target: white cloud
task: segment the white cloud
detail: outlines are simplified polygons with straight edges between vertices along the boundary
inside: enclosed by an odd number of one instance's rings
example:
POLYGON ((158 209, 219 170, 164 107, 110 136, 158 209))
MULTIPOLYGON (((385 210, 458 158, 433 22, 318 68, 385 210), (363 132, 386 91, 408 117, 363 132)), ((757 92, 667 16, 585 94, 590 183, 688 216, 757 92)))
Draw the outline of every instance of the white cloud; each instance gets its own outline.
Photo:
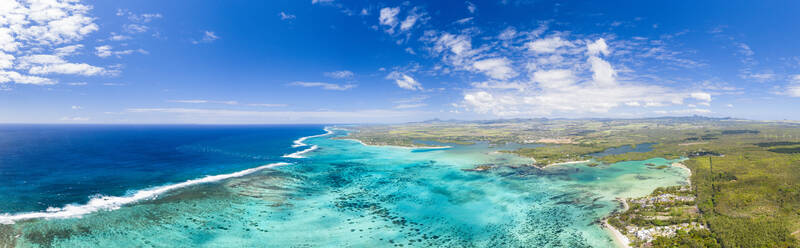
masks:
POLYGON ((248 106, 263 107, 285 107, 289 105, 285 104, 278 104, 260 103, 253 103, 251 104, 247 104, 248 106))
POLYGON ((82 107, 80 106, 74 105, 70 107, 72 108, 70 109, 77 110, 82 109, 82 107))
MULTIPOLYGON (((508 81, 500 80, 472 84, 473 88, 465 90, 462 105, 472 111, 506 117, 521 117, 557 115, 575 116, 579 114, 588 115, 609 114, 612 109, 623 106, 632 107, 661 107, 683 104, 684 99, 692 97, 690 93, 659 86, 624 81, 620 82, 617 78, 618 73, 611 64, 597 55, 608 55, 608 47, 603 47, 604 41, 596 41, 587 46, 586 51, 578 50, 558 52, 560 47, 570 47, 581 43, 553 38, 547 38, 528 43, 525 47, 537 53, 533 60, 529 57, 523 57, 522 61, 534 61, 521 65, 531 81, 508 81), (590 74, 590 78, 585 77, 590 74)), ((703 112, 701 109, 694 112, 703 112)), ((704 100, 701 104, 708 103, 704 100)))
POLYGON ((123 24, 123 29, 127 32, 132 34, 141 33, 145 32, 149 30, 149 27, 144 25, 138 24, 125 24, 124 26, 123 24))
POLYGON ((389 79, 394 80, 398 87, 409 90, 423 90, 421 83, 420 83, 416 80, 410 76, 404 73, 396 72, 396 71, 387 75, 386 79, 389 79))
POLYGON ((84 45, 78 44, 74 44, 76 45, 71 45, 58 48, 54 49, 55 55, 60 56, 68 56, 76 54, 78 50, 82 49, 84 45))
POLYGON ((192 41, 193 44, 208 43, 210 43, 220 38, 220 37, 215 34, 214 32, 210 31, 204 31, 203 37, 198 41, 199 40, 192 41))
POLYGON ((35 76, 24 75, 14 71, 4 71, 0 70, 0 83, 15 82, 13 83, 21 84, 44 85, 51 85, 56 83, 53 79, 46 78, 35 76))
POLYGON ((353 84, 345 84, 343 85, 330 83, 318 82, 307 82, 297 81, 289 84, 289 85, 293 86, 308 87, 318 87, 327 90, 333 90, 342 91, 354 88, 357 86, 353 84))
POLYGON ((498 35, 498 39, 503 40, 510 40, 516 37, 517 33, 516 29, 513 27, 508 27, 498 35))
POLYGON ((455 21, 454 23, 459 24, 464 24, 469 22, 475 19, 473 18, 475 17, 465 17, 467 18, 463 18, 455 21))
POLYGON ((291 20, 296 18, 296 16, 292 14, 288 14, 284 12, 280 12, 279 15, 280 19, 283 20, 291 20))
POLYGON ((112 32, 110 38, 109 36, 108 40, 117 41, 119 41, 128 40, 132 38, 132 37, 124 35, 120 35, 112 32))
POLYGON ((394 33, 394 29, 398 23, 397 16, 400 12, 400 8, 398 7, 391 8, 389 7, 385 7, 380 10, 379 15, 379 23, 383 26, 389 26, 386 30, 387 33, 394 33))
POLYGON ((694 92, 689 95, 693 98, 704 102, 710 102, 712 101, 712 97, 711 94, 703 92, 694 92))
POLYGON ((662 110, 654 111, 654 113, 665 115, 688 115, 692 114, 697 115, 708 114, 712 113, 712 111, 708 109, 692 108, 688 109, 674 110, 670 111, 662 110))
POLYGON ((400 30, 402 31, 406 31, 410 29, 416 24, 418 20, 424 16, 424 13, 418 13, 419 11, 417 8, 413 8, 407 16, 405 20, 401 22, 400 26, 400 30))
POLYGON ((436 40, 436 44, 434 50, 438 52, 442 52, 448 50, 456 55, 462 55, 469 52, 471 49, 471 40, 468 36, 464 35, 453 35, 448 33, 444 33, 436 40))
POLYGON ((594 42, 590 43, 587 44, 587 49, 588 55, 592 56, 596 56, 600 54, 606 55, 606 57, 609 53, 608 47, 604 39, 600 38, 594 42))
POLYGON ((788 86, 786 90, 786 94, 793 97, 800 97, 800 74, 798 74, 791 77, 791 82, 789 86, 788 86))
POLYGON ((30 55, 19 58, 17 67, 21 69, 27 69, 29 74, 38 74, 42 75, 53 74, 62 74, 77 75, 90 76, 106 74, 108 72, 103 68, 94 66, 84 63, 71 63, 56 55, 30 55))
POLYGON ((85 82, 70 82, 72 83, 68 83, 68 85, 73 86, 84 86, 89 84, 85 82))
POLYGON ((761 73, 748 73, 743 75, 744 79, 751 79, 757 82, 763 83, 766 82, 773 81, 777 76, 776 74, 768 72, 765 72, 761 73))
POLYGON ((191 99, 189 100, 169 100, 168 102, 180 103, 191 104, 202 104, 209 103, 218 104, 232 105, 236 105, 240 104, 236 101, 219 101, 209 100, 195 99, 191 99))
POLYGON ((334 0, 312 0, 312 4, 325 4, 334 2, 334 0))
POLYGON ((133 22, 142 23, 148 23, 152 21, 152 20, 159 19, 163 17, 160 13, 152 13, 136 14, 131 11, 127 9, 117 9, 116 15, 119 16, 127 16, 128 19, 133 22))
POLYGON ((111 49, 112 47, 108 45, 105 45, 101 46, 95 47, 96 52, 94 53, 99 57, 100 57, 104 58, 112 55, 111 49))
POLYGON ((348 70, 343 70, 341 71, 326 72, 323 74, 327 77, 339 79, 350 78, 354 76, 354 73, 348 70))
POLYGON ((413 104, 400 104, 395 106, 394 108, 397 109, 404 109, 417 108, 427 106, 427 104, 423 103, 417 103, 413 104))
POLYGON ((78 0, 60 1, 30 1, 23 3, 13 0, 7 0, 0 3, 0 83, 14 82, 12 83, 41 85, 56 84, 56 80, 37 75, 61 74, 90 76, 106 74, 107 70, 84 63, 75 63, 66 61, 64 57, 75 55, 84 45, 72 43, 80 41, 93 32, 98 30, 98 25, 94 23, 95 18, 88 16, 91 6, 81 4, 78 0))
POLYGON ((542 88, 549 89, 560 89, 569 87, 573 85, 576 80, 574 75, 572 71, 563 69, 555 69, 551 70, 546 70, 538 71, 534 72, 532 79, 542 88))
POLYGON ((138 52, 142 54, 148 54, 148 52, 142 49, 134 50, 130 49, 126 50, 113 51, 111 46, 109 45, 105 45, 101 46, 95 47, 95 53, 98 57, 105 58, 113 55, 119 58, 123 55, 127 55, 132 54, 135 52, 138 52))
POLYGON ((558 48, 566 46, 572 46, 574 45, 570 42, 561 38, 557 36, 556 37, 552 37, 540 39, 530 42, 526 43, 526 46, 528 49, 537 53, 551 53, 555 52, 558 48))
POLYGON ((475 12, 477 9, 476 5, 471 2, 467 1, 466 3, 468 11, 471 13, 475 13, 475 12))
POLYGON ((615 78, 617 74, 616 72, 607 61, 594 56, 590 56, 588 60, 591 65, 591 69, 593 73, 593 78, 596 83, 603 85, 615 85, 615 78))
POLYGON ((149 116, 154 123, 295 123, 376 123, 417 121, 431 117, 426 112, 403 110, 388 110, 374 109, 354 111, 258 111, 215 109, 177 108, 129 108, 125 112, 137 115, 141 119, 147 120, 149 116))
POLYGON ((515 82, 495 81, 493 80, 491 81, 472 83, 472 87, 480 89, 514 89, 520 91, 524 91, 525 89, 531 87, 527 83, 519 82, 515 82))
POLYGON ((91 120, 87 117, 63 117, 59 120, 64 121, 79 122, 83 122, 91 120))
POLYGON ((15 56, 1 52, 0 53, 0 70, 3 69, 5 69, 12 68, 14 64, 15 56))
POLYGON ((473 65, 474 68, 492 78, 497 79, 501 79, 505 80, 516 76, 516 72, 511 68, 510 61, 506 58, 491 58, 474 62, 473 65))

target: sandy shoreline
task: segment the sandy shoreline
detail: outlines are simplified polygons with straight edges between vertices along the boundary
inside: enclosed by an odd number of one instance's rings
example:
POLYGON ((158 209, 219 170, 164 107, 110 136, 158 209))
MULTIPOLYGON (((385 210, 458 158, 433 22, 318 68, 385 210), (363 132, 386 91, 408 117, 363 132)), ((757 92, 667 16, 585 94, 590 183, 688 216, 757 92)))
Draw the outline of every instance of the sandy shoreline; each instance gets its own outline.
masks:
POLYGON ((686 180, 688 185, 691 186, 691 179, 692 173, 690 169, 683 164, 681 163, 673 163, 672 166, 678 167, 683 169, 687 171, 688 173, 687 179, 686 180))
MULTIPOLYGON (((615 244, 619 247, 626 248, 630 248, 630 241, 627 236, 623 234, 617 229, 608 223, 608 218, 602 220, 603 225, 608 233, 610 233, 615 244)), ((617 199, 623 206, 621 212, 625 212, 630 208, 625 199, 617 199)))

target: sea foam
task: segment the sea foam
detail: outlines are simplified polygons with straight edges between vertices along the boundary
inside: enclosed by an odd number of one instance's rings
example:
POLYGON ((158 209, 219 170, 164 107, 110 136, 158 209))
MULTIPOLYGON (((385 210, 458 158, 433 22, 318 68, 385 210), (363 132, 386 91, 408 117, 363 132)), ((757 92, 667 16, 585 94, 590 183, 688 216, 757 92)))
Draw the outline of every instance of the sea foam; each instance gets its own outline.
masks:
POLYGON ((288 158, 294 158, 298 159, 300 158, 304 158, 306 157, 302 155, 317 149, 319 147, 316 145, 312 145, 311 147, 300 151, 289 154, 284 155, 281 157, 288 158))
MULTIPOLYGON (((307 144, 303 142, 310 138, 323 137, 334 133, 331 128, 326 127, 323 129, 327 132, 323 134, 302 137, 294 141, 292 146, 293 148, 305 146, 310 146, 307 144)), ((281 157, 288 158, 297 158, 295 159, 305 158, 304 154, 318 149, 318 145, 313 145, 306 149, 289 154, 284 155, 281 157)))
POLYGON ((328 135, 333 134, 333 132, 331 128, 325 127, 324 130, 327 133, 316 135, 302 137, 294 141, 292 147, 297 148, 295 147, 308 146, 308 144, 305 144, 304 141, 310 138, 313 138, 320 137, 328 135))
POLYGON ((124 205, 135 203, 140 201, 153 199, 160 195, 169 191, 194 185, 215 182, 226 179, 244 176, 261 170, 278 166, 288 165, 290 163, 280 162, 278 163, 273 163, 232 173, 226 174, 208 176, 179 183, 156 187, 137 191, 131 195, 125 196, 99 196, 91 198, 86 204, 69 204, 61 208, 51 207, 43 212, 33 212, 14 214, 4 214, 0 215, 0 224, 11 224, 21 220, 43 218, 47 219, 58 218, 72 218, 77 217, 94 212, 106 210, 114 210, 118 209, 124 205))

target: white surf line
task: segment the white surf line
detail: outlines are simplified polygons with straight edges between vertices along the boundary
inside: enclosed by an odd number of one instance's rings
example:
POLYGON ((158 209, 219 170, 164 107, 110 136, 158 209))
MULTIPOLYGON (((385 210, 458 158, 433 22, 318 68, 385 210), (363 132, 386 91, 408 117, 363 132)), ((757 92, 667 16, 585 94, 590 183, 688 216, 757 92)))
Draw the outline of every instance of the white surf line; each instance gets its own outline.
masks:
POLYGON ((304 158, 306 157, 302 155, 317 149, 319 147, 316 145, 314 145, 309 148, 296 152, 290 154, 284 155, 281 157, 288 158, 295 158, 297 159, 304 158))
MULTIPOLYGON (((303 142, 310 138, 322 137, 333 134, 333 128, 326 127, 323 129, 327 132, 322 134, 302 137, 294 141, 291 147, 294 148, 306 146, 310 146, 303 142)), ((281 157, 288 158, 293 158, 298 159, 305 158, 304 154, 312 151, 318 149, 318 145, 312 145, 311 147, 306 149, 289 154, 284 155, 281 157)))
POLYGON ((302 142, 306 140, 306 139, 320 137, 328 135, 333 134, 333 130, 328 127, 326 127, 322 130, 326 131, 326 133, 317 135, 308 136, 302 137, 294 141, 292 147, 294 148, 303 146, 307 146, 309 145, 302 142))
POLYGON ((0 224, 12 224, 18 221, 22 220, 43 218, 47 219, 60 218, 72 218, 77 217, 94 212, 105 210, 115 210, 125 205, 140 201, 153 199, 162 194, 169 191, 194 185, 215 182, 226 179, 244 176, 264 169, 291 164, 290 163, 278 162, 227 174, 213 175, 187 181, 180 183, 162 186, 136 191, 133 195, 127 196, 99 196, 91 198, 88 203, 80 205, 74 204, 69 204, 59 208, 51 207, 43 212, 31 212, 15 214, 4 213, 0 215, 0 224))

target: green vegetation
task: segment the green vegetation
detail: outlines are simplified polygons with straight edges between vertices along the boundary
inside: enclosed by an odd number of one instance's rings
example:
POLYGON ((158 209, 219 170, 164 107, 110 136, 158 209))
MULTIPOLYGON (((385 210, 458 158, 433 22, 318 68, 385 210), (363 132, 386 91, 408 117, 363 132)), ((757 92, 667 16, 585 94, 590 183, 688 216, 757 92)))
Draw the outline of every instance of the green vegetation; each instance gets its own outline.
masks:
POLYGON ((606 148, 604 147, 588 145, 576 145, 566 144, 564 145, 547 146, 535 148, 524 148, 508 152, 523 156, 535 158, 537 165, 544 166, 557 163, 585 160, 591 158, 586 154, 590 154, 604 151, 606 148))
MULTIPOLYGON (((486 141, 496 144, 512 142, 521 144, 538 143, 546 146, 531 148, 523 148, 508 152, 535 158, 538 165, 592 159, 594 164, 647 159, 658 157, 670 159, 687 158, 683 163, 691 170, 693 187, 683 194, 693 195, 696 200, 679 204, 659 203, 645 207, 631 203, 631 211, 639 211, 633 216, 609 219, 609 224, 620 227, 626 223, 644 227, 668 226, 680 223, 698 223, 708 228, 675 232, 671 237, 659 237, 649 242, 655 247, 800 247, 800 141, 800 124, 787 122, 762 122, 694 117, 624 120, 552 120, 542 119, 481 122, 444 122, 440 121, 408 124, 358 127, 348 138, 356 138, 368 144, 418 146, 417 141, 436 141, 448 143, 467 144, 479 141, 486 141), (594 157, 590 155, 610 148, 643 143, 655 143, 650 151, 594 157)), ((656 191, 657 195, 666 191, 656 191)))
POLYGON ((651 242, 651 247, 698 247, 696 248, 705 247, 722 247, 716 240, 713 235, 709 230, 701 229, 693 230, 688 232, 681 230, 677 231, 674 237, 658 237, 651 242))

